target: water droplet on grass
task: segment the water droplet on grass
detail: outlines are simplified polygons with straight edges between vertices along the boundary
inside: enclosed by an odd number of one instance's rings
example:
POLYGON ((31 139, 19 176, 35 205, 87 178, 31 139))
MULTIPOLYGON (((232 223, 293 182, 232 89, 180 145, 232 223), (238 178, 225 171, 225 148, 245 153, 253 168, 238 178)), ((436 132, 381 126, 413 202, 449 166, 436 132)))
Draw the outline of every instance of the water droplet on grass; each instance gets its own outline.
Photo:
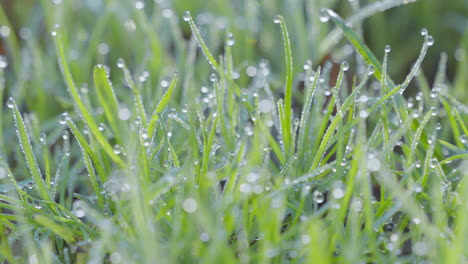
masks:
POLYGON ((427 46, 432 46, 434 44, 434 40, 432 36, 428 36, 426 40, 427 46))
POLYGON ((215 73, 211 73, 210 76, 210 78, 209 78, 211 82, 216 82, 217 80, 217 75, 215 73))
POLYGON ((191 19, 191 16, 190 11, 185 11, 183 15, 183 20, 187 22, 191 19))
POLYGON ((46 134, 45 133, 41 133, 39 137, 39 141, 43 144, 45 145, 46 143, 46 134))
POLYGON ((343 70, 343 71, 347 71, 349 68, 349 63, 345 61, 344 60, 341 64, 341 66, 343 70))
POLYGON ((275 18, 273 20, 275 24, 277 24, 281 22, 281 16, 277 15, 273 17, 275 18))
POLYGON ((428 32, 426 28, 424 28, 422 29, 420 34, 423 36, 425 36, 429 33, 428 32))
POLYGON ((229 32, 227 36, 227 45, 229 46, 233 46, 235 43, 235 39, 233 37, 233 33, 229 32))
POLYGON ((114 153, 118 155, 122 152, 122 148, 121 147, 119 144, 116 144, 114 147, 114 153))
POLYGON ((59 28, 60 28, 60 25, 59 24, 55 24, 52 28, 51 35, 53 37, 57 36, 59 28))
POLYGON ((320 10, 319 20, 324 23, 329 21, 330 18, 328 13, 327 10, 328 9, 323 8, 321 9, 320 10))
POLYGON ((374 66, 373 65, 369 65, 369 68, 368 75, 370 75, 374 74, 375 70, 374 66))
POLYGON ((61 125, 65 125, 66 124, 68 119, 69 119, 69 117, 68 113, 64 112, 66 113, 63 113, 60 115, 59 122, 61 125))
POLYGON ((314 190, 313 197, 314 201, 319 204, 323 203, 325 199, 325 195, 321 192, 316 190, 315 192, 314 190))
POLYGON ((11 96, 7 101, 7 107, 11 109, 14 107, 15 102, 13 98, 11 96))
POLYGON ((5 68, 9 65, 8 64, 6 56, 0 55, 0 68, 4 69, 5 68))
POLYGON ((118 58, 117 61, 117 67, 119 68, 123 68, 125 66, 125 62, 124 62, 123 58, 118 58))
POLYGON ((385 48, 385 53, 389 53, 391 50, 391 46, 390 45, 386 45, 385 48))

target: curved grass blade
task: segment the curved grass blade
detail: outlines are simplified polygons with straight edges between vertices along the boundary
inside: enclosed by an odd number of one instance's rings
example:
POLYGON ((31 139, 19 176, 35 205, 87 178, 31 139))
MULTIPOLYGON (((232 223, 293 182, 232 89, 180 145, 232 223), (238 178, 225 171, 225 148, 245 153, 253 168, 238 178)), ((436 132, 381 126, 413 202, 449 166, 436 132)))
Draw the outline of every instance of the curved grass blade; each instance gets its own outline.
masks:
POLYGON ((80 96, 77 88, 73 80, 72 76, 65 58, 65 53, 63 45, 60 34, 57 32, 55 32, 55 44, 57 53, 59 57, 59 63, 62 74, 68 87, 68 90, 80 113, 84 121, 88 126, 91 132, 107 154, 111 159, 121 167, 125 167, 125 164, 119 156, 115 154, 113 149, 103 134, 99 131, 98 126, 92 116, 88 111, 85 106, 80 96))
MULTIPOLYGON (((362 8, 346 20, 346 24, 353 25, 357 24, 365 19, 385 10, 415 2, 417 0, 385 0, 374 2, 362 8)), ((335 43, 339 43, 339 41, 342 35, 338 27, 337 29, 335 29, 326 36, 321 43, 319 48, 320 54, 325 54, 332 49, 335 45, 335 43)))

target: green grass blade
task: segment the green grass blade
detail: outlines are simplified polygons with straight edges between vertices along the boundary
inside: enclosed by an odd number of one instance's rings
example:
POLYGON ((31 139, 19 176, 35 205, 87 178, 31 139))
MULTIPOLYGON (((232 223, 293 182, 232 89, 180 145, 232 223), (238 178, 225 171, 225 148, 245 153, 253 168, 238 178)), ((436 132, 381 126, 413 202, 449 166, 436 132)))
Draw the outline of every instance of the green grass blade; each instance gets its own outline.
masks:
POLYGON ((105 137, 100 131, 92 115, 88 111, 85 106, 81 98, 77 88, 73 80, 72 76, 65 58, 65 53, 60 34, 59 32, 55 32, 54 38, 61 71, 66 83, 68 87, 68 90, 73 100, 82 116, 83 120, 88 126, 91 132, 99 143, 103 148, 110 158, 120 166, 124 168, 124 163, 120 157, 114 153, 114 150, 105 137))
POLYGON ((151 138, 153 137, 156 127, 157 122, 159 118, 159 116, 167 106, 169 104, 174 88, 176 85, 179 77, 178 73, 175 73, 173 79, 168 88, 164 94, 160 101, 156 107, 152 115, 147 127, 148 136, 151 138))
POLYGON ((37 163, 36 159, 27 130, 22 117, 14 100, 11 97, 8 101, 8 107, 12 109, 15 122, 16 131, 20 144, 24 156, 31 175, 39 192, 40 197, 47 201, 53 201, 51 196, 47 189, 41 172, 37 163))
POLYGON ((121 132, 117 123, 117 119, 119 108, 118 101, 113 88, 106 71, 105 67, 102 65, 95 65, 93 75, 94 79, 94 83, 96 87, 97 96, 100 104, 103 108, 105 115, 111 126, 115 135, 121 140, 120 134, 121 132))
POLYGON ((213 70, 218 71, 219 67, 217 62, 208 48, 200 33, 198 28, 195 23, 189 11, 184 12, 184 21, 188 22, 192 32, 194 34, 198 44, 208 62, 213 69, 213 70))
POLYGON ((292 101, 293 79, 293 64, 291 51, 291 47, 289 35, 284 18, 278 14, 274 19, 274 23, 279 23, 281 27, 282 36, 283 40, 285 61, 286 65, 286 79, 284 105, 284 123, 282 129, 284 142, 286 153, 290 153, 293 144, 291 135, 292 125, 291 126, 293 116, 292 111, 292 101))
POLYGON ((122 70, 124 74, 127 84, 133 92, 134 96, 135 105, 137 109, 141 122, 145 124, 147 121, 146 111, 145 110, 142 97, 139 89, 134 82, 131 74, 124 60, 120 58, 118 62, 118 68, 119 66, 122 70))

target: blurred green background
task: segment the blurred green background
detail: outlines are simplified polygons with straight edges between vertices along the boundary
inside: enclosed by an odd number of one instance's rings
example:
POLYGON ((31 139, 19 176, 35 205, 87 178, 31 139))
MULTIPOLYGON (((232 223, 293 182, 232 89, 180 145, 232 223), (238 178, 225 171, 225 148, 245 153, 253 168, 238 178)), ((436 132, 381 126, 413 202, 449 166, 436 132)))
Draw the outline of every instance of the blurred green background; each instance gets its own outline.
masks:
MULTIPOLYGON (((333 23, 321 23, 319 19, 320 8, 330 8, 346 19, 373 5, 379 10, 385 6, 400 5, 377 13, 354 25, 376 56, 382 57, 387 44, 391 45, 389 71, 393 79, 398 82, 402 81, 418 54, 422 44, 421 29, 426 27, 435 40, 435 44, 429 50, 423 69, 429 80, 433 80, 440 54, 445 51, 448 56, 448 79, 455 78, 457 71, 467 71, 466 67, 458 66, 465 57, 468 44, 468 0, 372 1, 292 0, 212 0, 159 0, 149 1, 95 0, 0 0, 3 11, 0 15, 0 23, 3 27, 0 52, 7 55, 9 66, 6 73, 8 93, 26 101, 28 107, 36 110, 41 117, 46 117, 51 113, 57 113, 67 107, 66 93, 58 69, 54 47, 50 34, 55 24, 59 25, 65 37, 67 53, 77 85, 85 86, 92 81, 92 66, 98 63, 109 65, 110 69, 115 69, 115 63, 119 57, 123 57, 136 76, 143 76, 146 86, 154 88, 148 96, 158 96, 162 89, 157 88, 168 81, 173 71, 193 71, 195 86, 203 84, 208 79, 210 68, 201 56, 197 56, 195 69, 186 69, 187 51, 190 47, 190 29, 182 18, 183 12, 190 9, 209 47, 215 55, 222 55, 226 32, 232 32, 236 43, 233 48, 236 69, 240 74, 240 86, 247 86, 249 80, 244 72, 247 66, 256 65, 265 58, 271 68, 271 79, 278 78, 278 88, 282 88, 281 78, 284 67, 280 29, 273 22, 273 15, 280 14, 285 17, 291 38, 296 73, 302 72, 302 65, 310 58, 314 67, 329 60, 336 64, 343 60, 349 61, 354 69, 359 57, 343 38, 337 42, 323 42, 334 28, 333 23), (51 106, 51 100, 55 100, 59 107, 51 106), (37 104, 46 104, 51 107, 36 107, 37 104)), ((179 95, 180 104, 186 103, 188 99, 179 95)), ((120 72, 111 78, 121 80, 120 72)))

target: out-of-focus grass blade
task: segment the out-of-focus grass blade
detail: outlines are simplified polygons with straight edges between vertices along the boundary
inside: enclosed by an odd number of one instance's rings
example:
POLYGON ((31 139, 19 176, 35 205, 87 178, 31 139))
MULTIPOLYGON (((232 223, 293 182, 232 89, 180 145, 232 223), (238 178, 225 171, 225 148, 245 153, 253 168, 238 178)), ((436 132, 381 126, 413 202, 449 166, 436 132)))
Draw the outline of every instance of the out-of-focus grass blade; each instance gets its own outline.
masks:
POLYGON ((65 58, 65 53, 60 34, 60 33, 56 31, 52 34, 56 36, 54 36, 57 53, 59 57, 59 62, 62 74, 68 87, 68 90, 76 105, 83 118, 83 120, 88 126, 90 131, 94 136, 99 143, 110 158, 121 167, 124 167, 125 165, 121 158, 116 154, 115 154, 113 149, 103 134, 99 130, 98 126, 92 116, 88 111, 85 106, 80 96, 77 88, 73 80, 72 76, 65 58))
POLYGON ((174 77, 165 93, 156 107, 151 117, 151 119, 148 124, 147 130, 148 134, 149 137, 152 138, 154 134, 157 122, 159 118, 159 114, 163 113, 162 112, 167 106, 170 100, 174 87, 176 86, 179 75, 175 72, 174 77))
POLYGON ((13 67, 17 75, 18 78, 20 74, 20 65, 21 61, 20 54, 20 49, 19 42, 16 35, 13 30, 13 28, 7 16, 6 15, 2 5, 0 5, 0 25, 6 26, 11 30, 10 34, 6 37, 9 50, 12 57, 13 63, 13 67))
POLYGON ((53 201, 47 189, 40 170, 35 157, 27 130, 22 117, 20 113, 14 100, 11 98, 7 101, 8 107, 12 108, 13 112, 13 116, 15 121, 16 130, 20 145, 26 160, 27 165, 37 188, 42 199, 49 201, 53 201))
POLYGON ((69 243, 72 243, 76 240, 73 233, 69 229, 58 223, 53 220, 52 220, 45 216, 41 215, 35 215, 34 217, 34 221, 50 230, 51 231, 62 238, 69 243))

